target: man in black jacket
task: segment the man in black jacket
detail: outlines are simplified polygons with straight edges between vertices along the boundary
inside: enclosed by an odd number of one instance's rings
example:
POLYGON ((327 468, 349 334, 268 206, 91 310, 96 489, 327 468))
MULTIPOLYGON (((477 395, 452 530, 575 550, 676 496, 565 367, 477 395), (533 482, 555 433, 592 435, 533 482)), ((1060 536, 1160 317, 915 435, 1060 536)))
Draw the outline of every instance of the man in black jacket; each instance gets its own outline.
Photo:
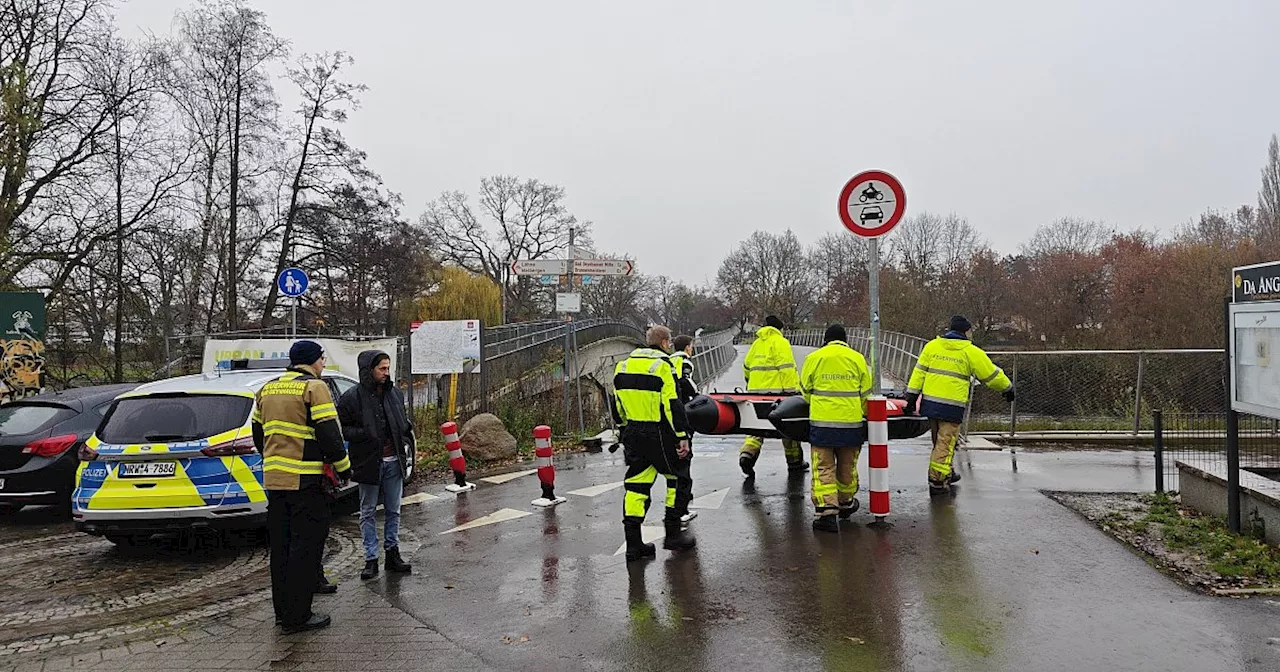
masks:
POLYGON ((378 541, 376 521, 376 511, 380 498, 385 510, 384 539, 387 569, 394 572, 410 572, 412 567, 401 558, 398 547, 398 531, 404 480, 408 470, 405 446, 414 440, 412 428, 406 416, 403 398, 390 378, 390 357, 380 350, 367 350, 358 355, 360 383, 343 394, 338 403, 338 413, 344 436, 349 440, 348 451, 352 465, 352 479, 359 484, 360 506, 360 519, 366 563, 360 578, 368 580, 378 575, 378 541))

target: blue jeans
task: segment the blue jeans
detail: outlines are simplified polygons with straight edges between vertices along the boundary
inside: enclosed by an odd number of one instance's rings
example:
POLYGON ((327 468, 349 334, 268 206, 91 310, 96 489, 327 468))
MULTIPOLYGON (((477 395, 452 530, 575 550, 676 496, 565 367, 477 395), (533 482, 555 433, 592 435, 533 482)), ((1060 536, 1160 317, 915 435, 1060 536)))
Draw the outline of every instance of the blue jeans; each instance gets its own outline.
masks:
POLYGON ((376 518, 376 510, 380 497, 385 511, 384 536, 384 549, 398 548, 398 533, 403 485, 403 481, 398 461, 382 461, 380 473, 380 485, 359 484, 360 508, 360 523, 366 560, 375 560, 379 558, 376 518))

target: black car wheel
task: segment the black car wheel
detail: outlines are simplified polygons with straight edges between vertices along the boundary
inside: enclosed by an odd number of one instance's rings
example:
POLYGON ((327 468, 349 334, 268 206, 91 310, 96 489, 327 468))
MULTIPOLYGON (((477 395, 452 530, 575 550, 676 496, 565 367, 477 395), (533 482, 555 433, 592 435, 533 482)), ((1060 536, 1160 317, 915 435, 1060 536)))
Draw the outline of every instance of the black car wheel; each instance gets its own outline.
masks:
POLYGON ((412 482, 416 474, 416 445, 412 443, 407 446, 407 461, 405 483, 407 484, 412 482))

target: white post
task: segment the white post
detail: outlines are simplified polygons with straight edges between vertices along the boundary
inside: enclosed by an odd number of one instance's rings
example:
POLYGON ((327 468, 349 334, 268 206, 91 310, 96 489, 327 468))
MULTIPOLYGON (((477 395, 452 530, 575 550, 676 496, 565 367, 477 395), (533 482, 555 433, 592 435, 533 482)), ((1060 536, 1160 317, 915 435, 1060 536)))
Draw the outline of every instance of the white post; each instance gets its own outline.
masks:
POLYGON ((297 340, 297 310, 300 297, 294 296, 292 303, 292 339, 297 340))

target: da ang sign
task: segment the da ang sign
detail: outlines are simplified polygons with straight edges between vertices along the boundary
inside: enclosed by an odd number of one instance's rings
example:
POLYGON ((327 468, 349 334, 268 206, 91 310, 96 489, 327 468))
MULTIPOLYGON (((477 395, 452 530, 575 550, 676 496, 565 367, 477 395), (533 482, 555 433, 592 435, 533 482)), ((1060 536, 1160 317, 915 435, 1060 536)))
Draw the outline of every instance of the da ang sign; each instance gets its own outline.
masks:
POLYGON ((1240 267, 1233 270, 1233 303, 1239 303, 1265 301, 1280 301, 1280 262, 1270 262, 1248 266, 1240 267))

